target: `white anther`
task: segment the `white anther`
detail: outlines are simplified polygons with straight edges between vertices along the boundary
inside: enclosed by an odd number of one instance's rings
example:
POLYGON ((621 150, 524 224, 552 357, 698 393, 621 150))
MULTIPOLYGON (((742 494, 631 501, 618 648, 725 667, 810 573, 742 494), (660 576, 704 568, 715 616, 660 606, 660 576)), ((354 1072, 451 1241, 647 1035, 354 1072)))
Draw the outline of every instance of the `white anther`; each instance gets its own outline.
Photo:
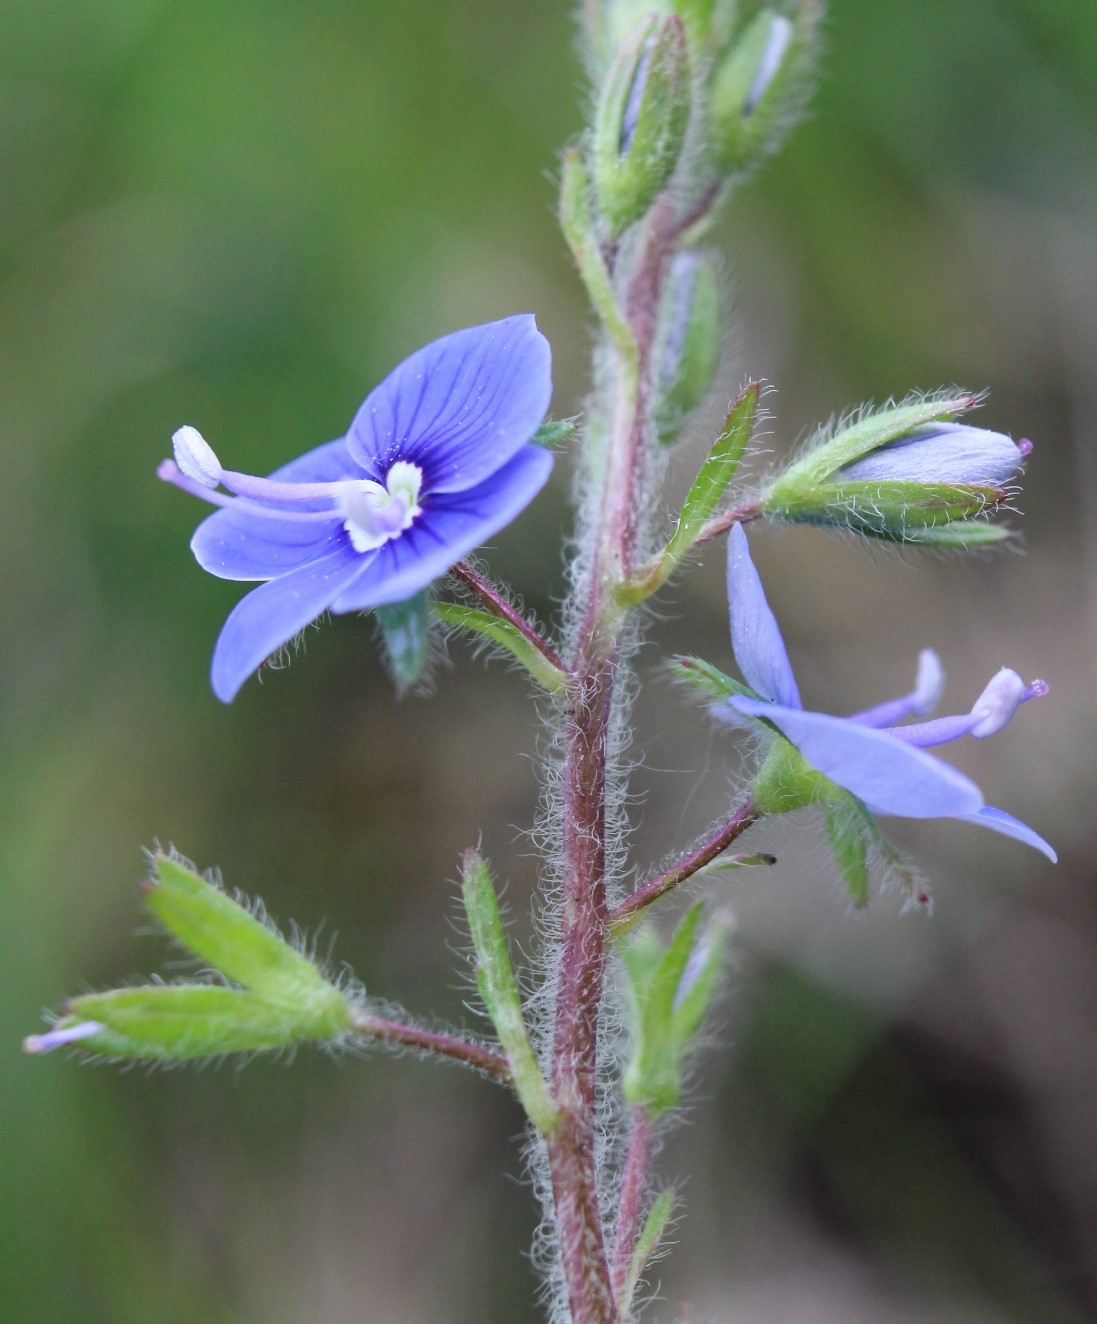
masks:
POLYGON ((221 481, 222 467, 215 453, 196 428, 185 424, 173 434, 172 439, 175 459, 179 469, 185 476, 205 487, 215 489, 221 481))

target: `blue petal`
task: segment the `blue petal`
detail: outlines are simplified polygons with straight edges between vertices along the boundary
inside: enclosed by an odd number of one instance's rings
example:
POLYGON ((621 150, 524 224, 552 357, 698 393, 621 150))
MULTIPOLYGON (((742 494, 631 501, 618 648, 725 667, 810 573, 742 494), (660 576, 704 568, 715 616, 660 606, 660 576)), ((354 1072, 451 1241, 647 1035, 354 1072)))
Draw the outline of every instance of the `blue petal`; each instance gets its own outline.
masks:
POLYGON ((408 530, 381 547, 375 559, 347 591, 331 604, 335 613, 363 610, 406 599, 446 572, 458 560, 504 527, 527 505, 546 482, 553 465, 553 454, 540 446, 525 446, 504 468, 473 489, 455 493, 430 495, 424 502, 422 513, 408 530))
POLYGON ((739 711, 771 722, 796 746, 809 764, 865 802, 875 812, 916 818, 966 817, 984 808, 984 798, 975 783, 955 769, 919 749, 893 739, 890 735, 839 717, 814 713, 734 696, 728 702, 739 711))
POLYGON ((424 472, 424 492, 456 492, 475 486, 504 465, 529 441, 545 416, 551 394, 551 353, 547 340, 537 331, 533 315, 521 315, 447 335, 411 355, 370 394, 357 413, 346 440, 352 455, 380 482, 393 462, 404 460, 417 464, 424 472))
MULTIPOLYGON (((234 580, 269 580, 321 557, 346 540, 340 516, 335 515, 330 523, 259 515, 246 503, 239 501, 216 512, 199 525, 190 544, 198 563, 206 570, 220 578, 234 580)), ((270 477, 289 482, 330 482, 363 477, 361 467, 350 457, 344 438, 322 445, 276 470, 270 477)), ((321 500, 293 504, 293 513, 321 510, 332 503, 321 500)))
POLYGON ((215 695, 224 702, 230 702, 248 677, 270 656, 329 608, 334 600, 370 563, 370 558, 353 551, 348 542, 341 548, 263 585, 247 594, 230 613, 218 639, 213 656, 211 678, 215 695))
POLYGON ((751 559, 747 537, 741 525, 734 524, 729 534, 727 582, 731 623, 732 647, 740 669, 750 687, 767 698, 791 708, 802 707, 797 686, 778 625, 765 597, 760 578, 751 559))
POLYGON ((986 827, 1034 847, 1050 859, 1053 863, 1057 863, 1057 855, 1054 849, 1041 837, 1024 823, 1000 809, 990 806, 985 806, 973 813, 960 816, 965 821, 986 827))

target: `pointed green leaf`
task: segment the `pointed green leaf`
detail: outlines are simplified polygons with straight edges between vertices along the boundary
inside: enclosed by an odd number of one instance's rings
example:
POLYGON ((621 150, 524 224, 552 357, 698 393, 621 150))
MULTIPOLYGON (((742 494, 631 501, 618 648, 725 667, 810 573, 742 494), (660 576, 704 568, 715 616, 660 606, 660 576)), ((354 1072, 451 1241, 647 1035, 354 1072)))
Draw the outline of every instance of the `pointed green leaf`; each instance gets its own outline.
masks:
POLYGON ((636 1243, 627 1278, 622 1289, 619 1304, 622 1317, 627 1317, 638 1284, 665 1233, 672 1214, 676 1197, 674 1191, 669 1189, 661 1192, 654 1201, 636 1243))
POLYGON ((573 435, 576 429, 576 422, 574 418, 562 420, 545 420, 530 439, 530 444, 551 448, 573 435))
POLYGON ((549 693, 560 693, 566 685, 566 676, 509 621, 477 608, 458 603, 439 602, 434 605, 437 617, 446 624, 478 634, 503 647, 522 664, 534 679, 549 693))
POLYGON ((465 852, 462 863, 462 895, 477 958, 476 973, 477 984, 511 1068, 515 1090, 530 1119, 544 1136, 555 1130, 559 1115, 550 1095, 540 1066, 529 1039, 495 889, 486 863, 477 851, 471 849, 465 852))

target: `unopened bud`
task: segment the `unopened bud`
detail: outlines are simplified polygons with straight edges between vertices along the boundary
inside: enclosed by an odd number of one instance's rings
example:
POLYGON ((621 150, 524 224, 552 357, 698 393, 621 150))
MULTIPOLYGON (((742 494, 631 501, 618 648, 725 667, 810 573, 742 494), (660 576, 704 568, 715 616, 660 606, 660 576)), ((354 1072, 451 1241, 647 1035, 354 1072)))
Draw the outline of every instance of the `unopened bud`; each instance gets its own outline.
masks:
POLYGON ((680 157, 689 121, 691 98, 688 50, 682 22, 673 15, 659 24, 650 17, 634 34, 609 71, 596 119, 593 165, 595 191, 601 216, 608 231, 615 236, 643 217, 666 186, 680 157))
POLYGON ((762 502, 767 515, 787 521, 841 525, 866 535, 891 540, 962 546, 993 542, 1009 535, 1007 530, 995 530, 976 518, 998 508, 1009 497, 1009 485, 1024 461, 1026 451, 1003 434, 957 423, 946 417, 970 407, 974 397, 963 396, 894 407, 863 417, 812 448, 778 477, 762 502))
POLYGON ((702 402, 713 381, 720 358, 720 306, 716 275, 710 262, 695 252, 682 252, 674 259, 667 283, 661 310, 658 373, 661 398, 658 409, 659 436, 665 442, 675 441, 684 417, 702 402))
POLYGON ((787 124, 793 119, 809 92, 815 21, 814 10, 805 7, 795 21, 767 7, 759 12, 717 66, 712 79, 709 103, 717 164, 726 172, 741 170, 776 147, 787 124))

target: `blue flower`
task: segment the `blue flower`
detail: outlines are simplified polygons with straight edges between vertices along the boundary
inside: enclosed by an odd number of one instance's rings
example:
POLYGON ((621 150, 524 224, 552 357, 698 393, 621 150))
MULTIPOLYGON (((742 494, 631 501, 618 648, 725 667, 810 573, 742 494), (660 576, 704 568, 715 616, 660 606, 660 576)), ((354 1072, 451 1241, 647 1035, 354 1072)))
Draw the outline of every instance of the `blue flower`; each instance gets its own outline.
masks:
POLYGON ((1021 704, 1048 691, 1042 680, 1026 685, 1015 672, 1003 668, 991 680, 969 713, 898 726, 910 716, 925 716, 936 704, 944 679, 935 653, 923 651, 916 686, 912 693, 846 718, 805 711, 777 622, 767 602, 741 525, 733 526, 729 539, 728 580, 733 652, 753 695, 733 695, 726 701, 735 712, 774 728, 795 747, 810 767, 860 800, 872 813, 917 818, 952 817, 980 825, 1029 844, 1055 862, 1054 849, 1031 828, 1001 810, 987 805, 978 785, 925 750, 968 734, 980 739, 997 733, 1007 724, 1021 704))
POLYGON ((1005 434, 949 421, 936 421, 919 427, 901 437, 881 445, 838 471, 830 481, 867 481, 923 483, 936 486, 953 485, 1006 488, 1033 449, 1027 439, 1018 444, 1005 434))
POLYGON ((550 451, 529 443, 546 413, 551 392, 550 348, 529 314, 445 335, 407 358, 365 399, 344 438, 317 447, 263 479, 225 469, 196 429, 184 426, 173 437, 176 458, 160 465, 160 477, 223 508, 203 521, 190 543, 200 566, 222 579, 267 582, 244 597, 229 615, 216 644, 212 665, 212 687, 221 701, 230 702, 249 674, 326 610, 340 615, 408 600, 513 519, 545 485, 554 461, 550 451))

